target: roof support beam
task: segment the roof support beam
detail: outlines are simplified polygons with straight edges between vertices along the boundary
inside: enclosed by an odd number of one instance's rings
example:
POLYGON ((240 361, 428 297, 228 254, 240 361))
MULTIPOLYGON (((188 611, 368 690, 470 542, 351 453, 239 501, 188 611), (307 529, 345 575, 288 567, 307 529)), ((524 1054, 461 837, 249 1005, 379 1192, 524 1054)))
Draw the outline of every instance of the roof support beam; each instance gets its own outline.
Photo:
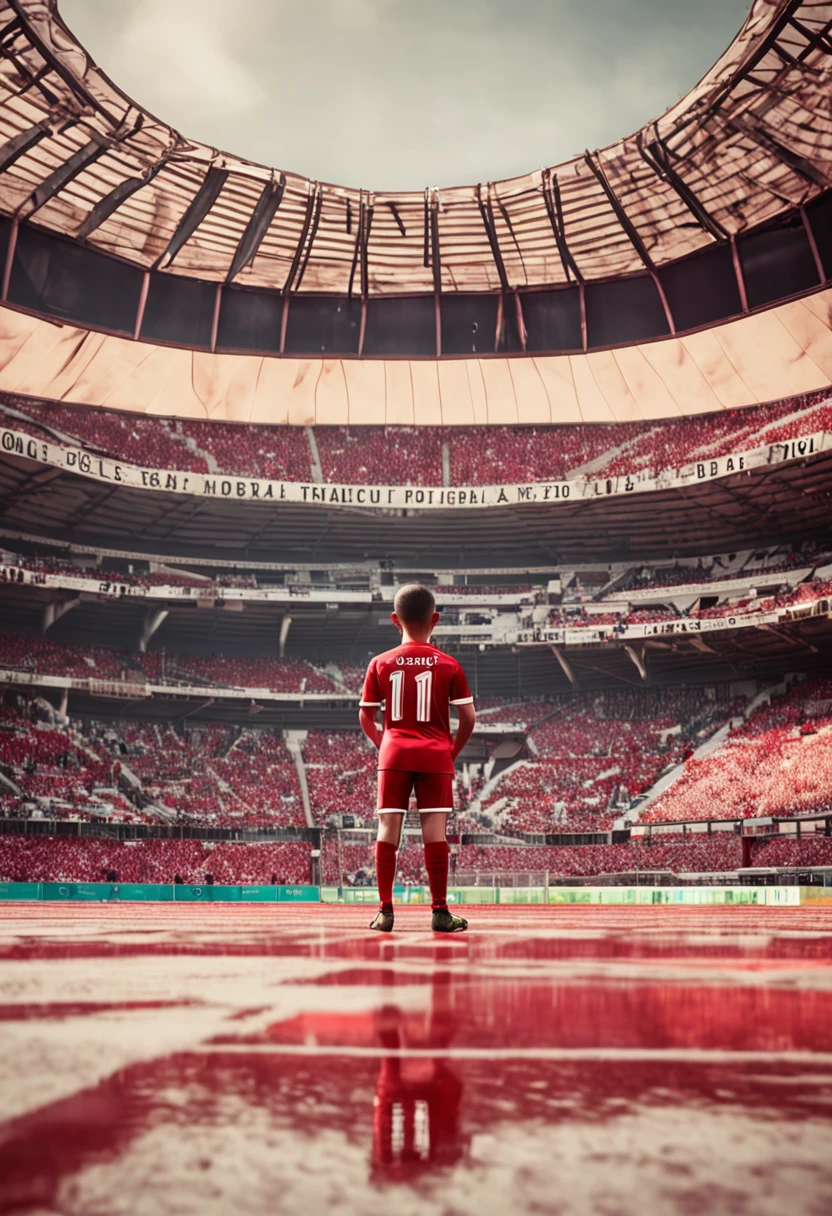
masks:
POLYGON ((509 290, 509 283, 498 240, 490 196, 490 183, 487 189, 486 197, 483 201, 482 188, 481 182, 476 189, 477 201, 484 227, 503 291, 509 290))
POLYGON ((827 53, 832 53, 832 44, 829 40, 829 35, 832 28, 832 21, 827 22, 819 31, 812 31, 795 18, 791 17, 788 23, 807 40, 807 44, 798 54, 797 61, 802 63, 815 49, 822 46, 827 53))
POLYGON ((45 123, 34 126, 20 133, 0 147, 0 173, 4 172, 22 156, 39 143, 45 137, 51 133, 48 125, 45 123))
POLYGON ((288 294, 291 290, 303 252, 308 234, 312 221, 317 191, 317 182, 314 190, 311 183, 309 183, 304 220, 291 265, 283 287, 283 293, 288 294))
POLYGON ((551 650, 571 685, 576 688, 579 688, 579 682, 575 674, 573 669, 563 653, 556 645, 551 645, 551 650))
POLYGON ((652 278, 662 304, 671 334, 676 334, 676 328, 667 298, 651 257, 644 244, 640 235, 625 211, 607 178, 600 161, 593 158, 589 151, 585 151, 585 161, 602 188, 620 224, 652 278))
POLYGON ((113 128, 118 127, 121 119, 102 106, 100 100, 85 87, 43 40, 29 21, 22 0, 7 0, 9 6, 15 13, 25 32, 26 37, 42 58, 63 81, 82 106, 92 112, 103 115, 113 128))
POLYGON ((768 132, 756 126, 748 115, 738 115, 726 118, 726 125, 750 139, 757 145, 787 167, 804 182, 825 189, 830 183, 829 177, 808 160, 783 145, 768 132))
POLYGON ((577 265, 565 239, 565 229, 558 178, 549 167, 542 171, 542 188, 544 201, 567 282, 571 282, 573 274, 578 283, 583 283, 583 276, 577 265))
POLYGON ((78 595, 72 598, 61 601, 57 600, 51 601, 45 605, 42 618, 41 631, 44 635, 63 615, 80 605, 82 596, 78 595))
POLYGON ((637 649, 630 645, 625 644, 623 648, 625 652, 631 660, 636 668, 643 682, 647 682, 647 674, 645 662, 645 653, 643 649, 640 654, 637 649))
POLYGON ((279 179, 273 179, 265 185, 237 247, 225 280, 228 285, 242 270, 253 262, 257 252, 284 197, 286 182, 285 174, 281 173, 279 179))
POLYGON ((757 47, 721 87, 708 106, 706 116, 700 113, 698 117, 700 122, 706 117, 713 117, 732 93, 739 82, 755 69, 770 51, 783 31, 804 2, 804 0, 788 0, 780 15, 757 47))
POLYGON ((305 247, 299 264, 297 276, 293 286, 294 291, 299 290, 305 271, 308 265, 314 241, 318 230, 322 208, 323 189, 319 182, 316 186, 315 199, 312 218, 305 247))
POLYGON ((16 213, 19 218, 29 218, 54 197, 89 165, 99 159, 109 147, 109 141, 97 135, 48 175, 21 205, 16 213))
POLYGON ((158 608, 148 610, 145 615, 138 643, 138 649, 139 653, 146 653, 148 643, 151 639, 153 635, 164 622, 169 614, 169 609, 158 608))
POLYGON ((687 185, 671 165, 669 153, 654 122, 653 127, 654 138, 651 143, 645 144, 643 131, 639 132, 636 142, 639 152, 644 160, 660 179, 670 185, 703 229, 719 241, 727 241, 728 234, 722 227, 708 212, 696 195, 687 185))
POLYGON ((167 157, 149 168, 144 176, 125 179, 109 193, 102 198, 90 211, 77 232, 78 239, 84 240, 99 227, 129 198, 149 184, 157 175, 167 162, 167 157))
POLYGON ((155 264, 154 269, 165 269, 171 265, 178 253, 205 218, 219 195, 228 176, 228 171, 211 166, 208 170, 200 188, 183 215, 167 247, 155 264))
POLYGON ((441 356, 441 258, 438 220, 439 206, 438 191, 426 191, 426 206, 428 193, 430 193, 429 212, 430 262, 432 268, 435 308, 435 350, 437 356, 441 356))

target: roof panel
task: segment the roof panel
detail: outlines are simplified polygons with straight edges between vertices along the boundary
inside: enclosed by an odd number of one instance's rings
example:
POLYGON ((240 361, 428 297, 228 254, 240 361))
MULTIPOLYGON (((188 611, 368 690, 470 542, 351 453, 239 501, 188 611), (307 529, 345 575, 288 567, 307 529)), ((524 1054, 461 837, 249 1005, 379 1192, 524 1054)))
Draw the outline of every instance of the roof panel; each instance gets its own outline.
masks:
MULTIPOLYGON (((610 188, 607 192, 583 157, 554 167, 566 244, 588 281, 641 272, 643 251, 658 267, 774 218, 819 193, 829 181, 832 123, 828 102, 832 4, 798 0, 755 0, 744 27, 714 67, 677 103, 644 130, 594 154, 610 188)), ((129 179, 149 179, 85 236, 91 245, 146 268, 161 257, 212 165, 229 175, 203 219, 181 247, 168 272, 222 282, 264 186, 277 172, 188 140, 125 96, 90 59, 61 21, 56 0, 0 0, 0 28, 19 18, 0 63, 0 147, 42 122, 49 133, 0 172, 0 214, 17 215, 37 188, 91 141, 102 140, 106 149, 56 188, 35 212, 38 225, 74 237, 94 206, 129 179)), ((351 188, 317 183, 286 172, 286 193, 249 265, 236 276, 239 283, 258 288, 344 293, 350 288, 374 294, 434 290, 432 239, 425 240, 425 213, 434 207, 441 289, 446 293, 565 283, 540 171, 488 185, 374 196, 351 188), (361 213, 373 220, 361 231, 361 213)))

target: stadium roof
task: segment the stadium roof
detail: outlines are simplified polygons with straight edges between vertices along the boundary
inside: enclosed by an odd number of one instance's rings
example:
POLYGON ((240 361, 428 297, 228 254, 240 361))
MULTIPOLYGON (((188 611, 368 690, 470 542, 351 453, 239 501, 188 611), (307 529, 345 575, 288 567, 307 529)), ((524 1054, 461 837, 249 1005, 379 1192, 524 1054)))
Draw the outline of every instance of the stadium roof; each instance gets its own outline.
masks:
POLYGON ((55 0, 1 0, 0 16, 0 212, 79 241, 140 267, 182 276, 288 292, 358 294, 455 293, 559 285, 646 273, 792 213, 828 187, 832 134, 829 106, 832 5, 808 0, 756 0, 742 29, 720 60, 682 100, 642 130, 609 147, 515 179, 422 192, 374 194, 349 186, 331 185, 249 162, 186 138, 126 96, 92 61, 61 20, 55 0))

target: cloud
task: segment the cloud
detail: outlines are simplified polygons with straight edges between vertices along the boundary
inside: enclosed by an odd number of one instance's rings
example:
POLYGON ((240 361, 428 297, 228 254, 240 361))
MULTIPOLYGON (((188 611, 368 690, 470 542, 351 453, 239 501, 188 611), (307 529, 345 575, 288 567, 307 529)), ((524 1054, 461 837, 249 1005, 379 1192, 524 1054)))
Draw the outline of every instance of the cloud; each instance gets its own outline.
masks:
POLYGON ((614 141, 660 113, 699 78, 724 50, 745 17, 748 0, 629 0, 581 0, 435 0, 263 0, 121 0, 61 0, 64 18, 101 65, 128 93, 185 134, 231 152, 328 181, 380 189, 411 189, 512 176, 614 141))

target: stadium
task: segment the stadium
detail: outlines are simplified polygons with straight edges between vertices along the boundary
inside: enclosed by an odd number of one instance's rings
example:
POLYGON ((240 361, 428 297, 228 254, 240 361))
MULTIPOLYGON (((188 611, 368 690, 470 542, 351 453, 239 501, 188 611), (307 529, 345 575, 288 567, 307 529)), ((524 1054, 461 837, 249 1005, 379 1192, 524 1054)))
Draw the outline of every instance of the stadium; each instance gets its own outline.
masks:
POLYGON ((796 1199, 819 1213, 829 1192, 829 1013, 832 877, 832 5, 801 0, 755 0, 738 35, 704 77, 664 114, 615 144, 509 180, 387 194, 318 182, 192 141, 120 90, 65 25, 57 0, 0 0, 0 873, 2 1016, 11 1033, 0 1171, 0 1212, 253 1212, 277 1206, 415 1212, 523 1210, 768 1212, 796 1199), (388 939, 365 932, 376 890, 376 751, 359 729, 358 705, 369 660, 396 644, 390 618, 397 589, 414 581, 433 590, 439 616, 432 642, 465 668, 478 718, 455 764, 447 903, 470 918, 470 932, 450 941, 428 931, 431 893, 417 808, 407 811, 395 867, 396 932, 388 939))

